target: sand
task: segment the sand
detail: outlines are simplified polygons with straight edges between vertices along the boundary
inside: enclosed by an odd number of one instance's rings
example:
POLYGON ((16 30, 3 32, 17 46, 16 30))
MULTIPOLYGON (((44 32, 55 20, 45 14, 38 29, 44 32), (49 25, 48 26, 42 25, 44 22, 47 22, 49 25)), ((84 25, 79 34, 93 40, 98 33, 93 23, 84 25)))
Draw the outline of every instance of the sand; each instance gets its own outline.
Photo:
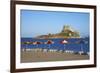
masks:
POLYGON ((55 61, 67 61, 71 60, 69 61, 76 60, 88 60, 89 58, 89 56, 87 55, 82 55, 70 53, 54 52, 47 52, 39 51, 35 51, 29 50, 31 51, 21 51, 21 63, 25 63, 36 62, 42 62, 55 61))

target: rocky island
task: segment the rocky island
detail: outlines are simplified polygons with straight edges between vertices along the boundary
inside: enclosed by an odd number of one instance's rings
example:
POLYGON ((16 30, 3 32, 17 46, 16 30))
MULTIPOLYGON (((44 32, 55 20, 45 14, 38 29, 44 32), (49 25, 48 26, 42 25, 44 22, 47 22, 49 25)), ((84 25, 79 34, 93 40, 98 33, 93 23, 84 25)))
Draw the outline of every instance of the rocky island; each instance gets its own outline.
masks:
POLYGON ((41 35, 34 38, 37 38, 42 39, 55 38, 80 38, 80 33, 77 31, 71 28, 72 27, 68 25, 64 25, 63 28, 60 33, 50 34, 52 33, 50 33, 46 35, 41 35))

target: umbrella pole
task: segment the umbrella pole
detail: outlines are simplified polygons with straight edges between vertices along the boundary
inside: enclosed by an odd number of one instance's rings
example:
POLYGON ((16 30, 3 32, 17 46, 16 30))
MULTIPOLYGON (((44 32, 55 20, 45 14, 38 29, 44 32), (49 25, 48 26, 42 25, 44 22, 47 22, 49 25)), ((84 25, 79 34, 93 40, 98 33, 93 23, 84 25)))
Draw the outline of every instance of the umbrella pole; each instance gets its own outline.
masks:
POLYGON ((65 43, 64 45, 63 54, 65 50, 65 43))
POLYGON ((82 43, 81 45, 81 52, 82 50, 82 43))
POLYGON ((83 44, 81 44, 81 53, 83 53, 83 44))
POLYGON ((38 43, 37 45, 37 52, 38 50, 38 43))
POLYGON ((27 45, 26 43, 24 51, 26 52, 27 46, 27 45))
POLYGON ((50 45, 49 43, 49 47, 48 52, 50 49, 50 45))

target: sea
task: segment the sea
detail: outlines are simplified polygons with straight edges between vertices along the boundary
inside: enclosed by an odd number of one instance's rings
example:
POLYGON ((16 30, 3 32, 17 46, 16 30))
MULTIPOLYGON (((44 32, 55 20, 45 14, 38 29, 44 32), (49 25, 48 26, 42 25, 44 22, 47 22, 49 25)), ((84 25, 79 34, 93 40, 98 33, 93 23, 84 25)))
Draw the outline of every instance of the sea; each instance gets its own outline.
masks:
POLYGON ((43 48, 41 49, 49 49, 62 50, 68 50, 72 51, 77 52, 81 51, 88 52, 90 51, 89 46, 89 42, 90 44, 89 40, 90 39, 86 37, 84 38, 66 38, 68 39, 60 38, 56 38, 52 39, 54 38, 48 39, 43 39, 29 38, 21 38, 21 43, 26 42, 34 42, 38 41, 43 43, 39 44, 21 44, 21 49, 25 48, 24 49, 30 48, 29 49, 43 48), (54 42, 53 44, 46 44, 44 43, 48 41, 49 40, 50 40, 54 42), (61 41, 63 40, 65 40, 69 43, 65 44, 62 44, 61 41))

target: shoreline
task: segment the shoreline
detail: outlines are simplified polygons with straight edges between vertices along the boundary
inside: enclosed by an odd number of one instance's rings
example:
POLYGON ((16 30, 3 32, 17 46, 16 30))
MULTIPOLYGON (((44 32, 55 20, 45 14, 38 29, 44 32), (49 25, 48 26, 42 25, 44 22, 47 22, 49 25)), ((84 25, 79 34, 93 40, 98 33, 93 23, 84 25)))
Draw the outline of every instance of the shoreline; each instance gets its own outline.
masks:
POLYGON ((28 50, 26 51, 21 51, 21 63, 35 62, 46 62, 59 61, 64 61, 77 60, 88 60, 89 59, 89 55, 83 55, 72 53, 64 52, 50 51, 46 52, 48 51, 42 51, 40 50, 36 51, 32 50, 28 50))

